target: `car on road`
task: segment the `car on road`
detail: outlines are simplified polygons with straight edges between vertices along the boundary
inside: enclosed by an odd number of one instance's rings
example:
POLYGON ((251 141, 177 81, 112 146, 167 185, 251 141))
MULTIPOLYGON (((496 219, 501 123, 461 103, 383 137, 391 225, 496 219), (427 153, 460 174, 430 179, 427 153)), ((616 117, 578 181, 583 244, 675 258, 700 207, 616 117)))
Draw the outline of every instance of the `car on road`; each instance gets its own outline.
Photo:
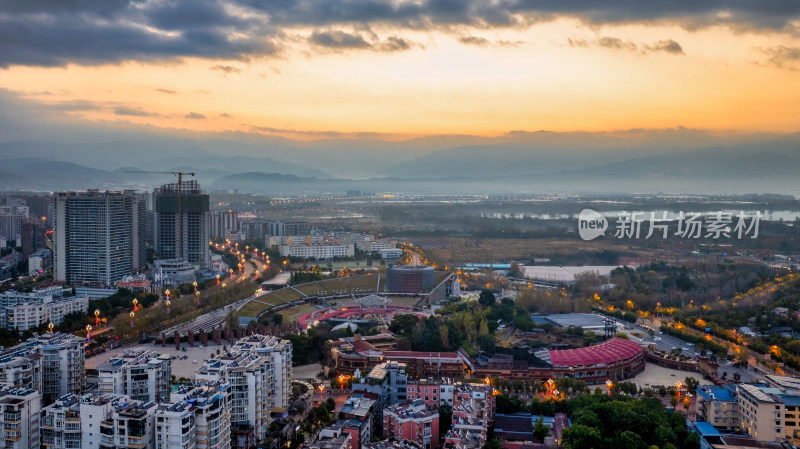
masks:
POLYGON ((198 362, 196 359, 192 361, 193 364, 197 364, 198 362))

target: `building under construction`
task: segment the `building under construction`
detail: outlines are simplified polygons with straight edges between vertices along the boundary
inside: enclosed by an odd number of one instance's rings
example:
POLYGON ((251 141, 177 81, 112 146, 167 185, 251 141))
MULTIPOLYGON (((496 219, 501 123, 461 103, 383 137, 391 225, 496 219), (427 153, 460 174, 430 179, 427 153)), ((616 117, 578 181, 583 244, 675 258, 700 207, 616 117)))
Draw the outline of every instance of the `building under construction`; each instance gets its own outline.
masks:
POLYGON ((159 259, 181 259, 193 264, 206 265, 209 257, 208 243, 210 226, 209 203, 209 196, 201 191, 197 181, 192 180, 162 185, 155 193, 155 210, 156 214, 155 237, 155 244, 159 259))

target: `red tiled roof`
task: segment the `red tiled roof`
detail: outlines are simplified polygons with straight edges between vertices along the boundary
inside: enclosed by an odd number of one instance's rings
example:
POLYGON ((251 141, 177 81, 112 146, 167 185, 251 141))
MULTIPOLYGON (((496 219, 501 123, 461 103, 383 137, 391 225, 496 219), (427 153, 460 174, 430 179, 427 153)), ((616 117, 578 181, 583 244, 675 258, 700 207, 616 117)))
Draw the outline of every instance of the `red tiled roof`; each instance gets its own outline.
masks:
POLYGON ((453 352, 430 352, 408 351, 385 351, 384 354, 387 358, 397 357, 404 358, 422 358, 426 359, 437 358, 460 358, 460 354, 453 352))
POLYGON ((583 366, 602 364, 607 364, 623 360, 632 358, 645 351, 639 344, 629 340, 620 338, 614 338, 608 341, 592 346, 577 349, 561 350, 552 350, 548 351, 551 359, 551 364, 556 367, 583 366))
POLYGON ((352 345, 355 352, 363 352, 371 350, 376 350, 375 346, 363 340, 357 340, 352 342, 352 345))

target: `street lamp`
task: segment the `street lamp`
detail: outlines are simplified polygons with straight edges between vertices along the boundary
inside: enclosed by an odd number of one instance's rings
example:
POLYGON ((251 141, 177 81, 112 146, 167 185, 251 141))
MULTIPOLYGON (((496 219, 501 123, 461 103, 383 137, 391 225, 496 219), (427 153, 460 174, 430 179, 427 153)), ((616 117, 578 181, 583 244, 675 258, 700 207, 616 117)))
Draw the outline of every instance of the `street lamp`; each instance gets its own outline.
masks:
POLYGON ((90 342, 92 326, 91 325, 87 325, 86 327, 87 335, 87 343, 89 343, 90 342))
POLYGON ((608 379, 605 384, 606 384, 608 391, 608 395, 612 394, 611 393, 611 390, 614 384, 613 383, 610 379, 608 379))
POLYGON ((95 324, 98 325, 99 323, 99 316, 100 312, 99 309, 97 309, 94 311, 95 319, 95 324))
POLYGON ((134 319, 135 315, 134 311, 131 311, 129 314, 129 316, 131 320, 131 327, 134 327, 134 319))
POLYGON ((132 313, 137 311, 138 309, 138 301, 135 297, 132 302, 133 304, 133 311, 132 313))
POLYGON ((170 312, 171 301, 168 298, 165 302, 165 303, 167 310, 167 314, 171 313, 170 312))
POLYGON ((50 322, 48 325, 49 331, 52 335, 54 327, 55 326, 53 322, 50 322))

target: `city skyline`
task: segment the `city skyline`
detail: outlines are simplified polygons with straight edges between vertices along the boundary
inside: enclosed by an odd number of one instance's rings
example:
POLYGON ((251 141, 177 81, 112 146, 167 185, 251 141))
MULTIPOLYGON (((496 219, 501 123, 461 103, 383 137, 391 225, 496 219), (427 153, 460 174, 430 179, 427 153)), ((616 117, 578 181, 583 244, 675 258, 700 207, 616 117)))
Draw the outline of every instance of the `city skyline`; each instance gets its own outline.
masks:
MULTIPOLYGON (((687 5, 608 5, 586 8, 516 2, 446 4, 438 2, 297 2, 260 6, 245 1, 203 1, 199 2, 116 2, 99 6, 78 2, 47 9, 36 3, 10 3, 0 10, 3 27, 0 92, 10 103, 33 110, 31 130, 40 122, 105 129, 143 129, 155 133, 191 131, 223 135, 262 135, 303 141, 329 138, 403 140, 421 136, 461 134, 494 137, 515 131, 602 132, 640 128, 653 129, 684 127, 725 135, 765 132, 786 133, 798 131, 795 118, 800 112, 800 84, 795 82, 800 60, 800 9, 793 3, 725 5, 709 2, 687 5)), ((9 125, 0 130, 7 139, 17 136, 9 125)))

